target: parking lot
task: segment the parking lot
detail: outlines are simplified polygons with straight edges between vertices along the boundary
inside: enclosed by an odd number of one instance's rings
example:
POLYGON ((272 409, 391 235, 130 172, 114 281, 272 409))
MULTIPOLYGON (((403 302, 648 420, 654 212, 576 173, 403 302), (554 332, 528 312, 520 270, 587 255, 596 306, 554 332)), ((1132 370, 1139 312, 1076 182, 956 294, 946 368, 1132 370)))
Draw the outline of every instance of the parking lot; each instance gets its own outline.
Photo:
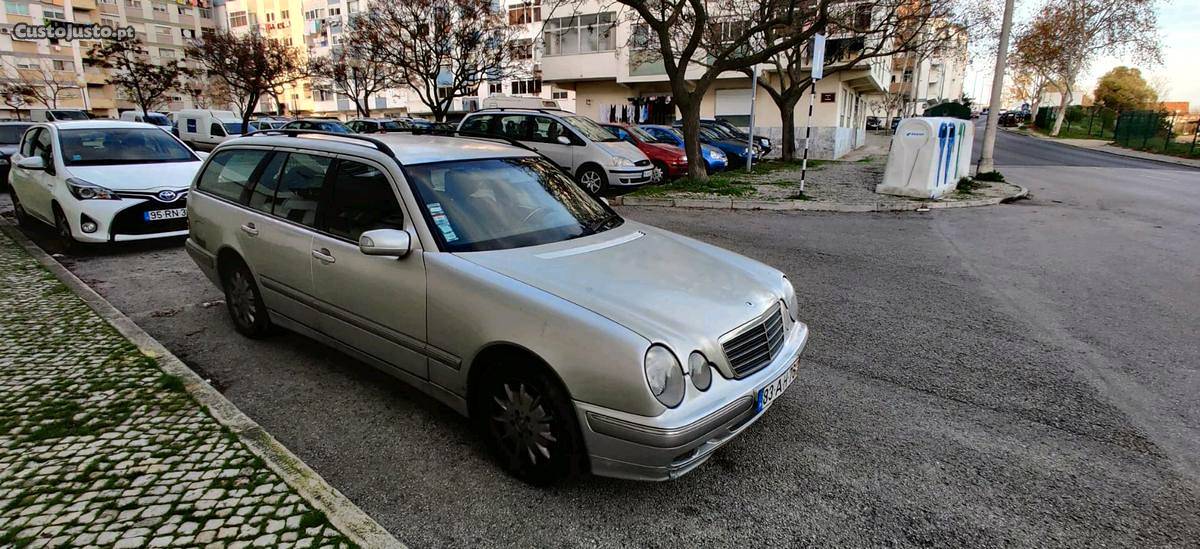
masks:
MULTIPOLYGON (((1200 532, 1200 410, 1196 401, 1200 350, 1195 343, 1200 262, 1194 213, 1200 205, 1196 172, 1082 164, 1065 169, 1002 167, 1011 180, 1030 186, 1035 199, 1005 206, 914 214, 798 214, 625 208, 621 214, 743 253, 781 269, 794 281, 812 336, 801 377, 762 420, 692 473, 676 482, 653 484, 590 478, 545 491, 505 477, 461 418, 432 399, 325 346, 287 332, 258 342, 237 336, 228 321, 220 292, 201 275, 176 241, 91 250, 60 260, 174 352, 332 484, 410 546, 912 546, 1195 545, 1200 532), (1113 175, 1143 182, 1136 189, 1113 184, 1113 175)), ((53 236, 48 229, 31 235, 53 252, 53 236)))

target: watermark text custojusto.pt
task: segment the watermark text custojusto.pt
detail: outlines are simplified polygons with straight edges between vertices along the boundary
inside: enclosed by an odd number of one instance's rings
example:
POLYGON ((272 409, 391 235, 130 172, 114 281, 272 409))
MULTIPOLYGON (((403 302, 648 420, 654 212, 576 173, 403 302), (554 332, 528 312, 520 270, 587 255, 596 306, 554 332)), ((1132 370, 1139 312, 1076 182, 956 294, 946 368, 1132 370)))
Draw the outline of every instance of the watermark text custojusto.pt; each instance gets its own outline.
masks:
POLYGON ((18 23, 12 27, 12 36, 17 40, 29 40, 50 39, 62 41, 83 40, 129 40, 136 37, 136 30, 131 26, 120 28, 92 23, 88 24, 56 21, 52 24, 42 25, 32 25, 25 23, 18 23))

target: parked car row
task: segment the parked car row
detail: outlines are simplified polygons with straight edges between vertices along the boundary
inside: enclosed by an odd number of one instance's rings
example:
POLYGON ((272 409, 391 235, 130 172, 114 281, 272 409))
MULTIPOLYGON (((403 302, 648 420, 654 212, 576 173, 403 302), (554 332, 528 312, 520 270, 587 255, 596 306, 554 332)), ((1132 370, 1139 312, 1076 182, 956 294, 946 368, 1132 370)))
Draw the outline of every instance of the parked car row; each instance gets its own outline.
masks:
MULTIPOLYGON (((638 148, 589 119, 561 111, 507 109, 474 113, 462 122, 473 136, 270 131, 221 141, 210 154, 194 153, 181 138, 150 124, 127 121, 75 121, 26 124, 12 156, 12 201, 19 224, 46 223, 66 242, 107 242, 187 235, 186 252, 226 297, 226 308, 236 331, 256 339, 278 326, 312 337, 379 368, 468 416, 503 468, 531 484, 548 484, 583 473, 642 480, 672 480, 692 470, 757 420, 799 375, 799 358, 808 338, 792 285, 782 273, 756 261, 622 217, 592 192, 587 173, 609 185, 646 181, 655 167, 638 148)), ((683 161, 648 130, 618 126, 671 168, 683 161)), ((179 113, 180 128, 211 126, 235 134, 222 117, 179 113)))

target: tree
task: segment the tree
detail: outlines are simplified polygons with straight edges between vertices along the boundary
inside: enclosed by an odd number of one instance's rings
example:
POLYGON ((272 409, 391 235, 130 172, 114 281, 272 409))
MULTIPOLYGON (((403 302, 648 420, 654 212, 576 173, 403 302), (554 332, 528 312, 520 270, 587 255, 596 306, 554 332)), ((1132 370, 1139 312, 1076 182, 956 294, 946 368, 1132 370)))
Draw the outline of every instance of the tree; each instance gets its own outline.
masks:
POLYGON ((1161 44, 1156 17, 1159 0, 1049 0, 1032 22, 1042 41, 1053 46, 1048 48, 1047 57, 1038 60, 1055 72, 1056 80, 1063 91, 1051 135, 1058 136, 1079 75, 1100 55, 1125 56, 1147 63, 1157 63, 1161 57, 1161 44))
POLYGON ((21 84, 26 93, 30 103, 39 103, 48 109, 56 109, 60 99, 76 98, 81 85, 74 77, 64 77, 63 71, 55 70, 51 59, 45 58, 37 58, 35 66, 24 65, 20 66, 13 64, 11 56, 0 56, 0 60, 13 69, 17 76, 16 83, 21 84))
POLYGON ((358 116, 370 117, 370 97, 398 85, 402 76, 399 66, 389 62, 387 56, 387 45, 378 34, 371 32, 370 25, 359 25, 364 18, 360 15, 352 19, 340 45, 335 47, 331 55, 310 59, 309 71, 311 75, 352 100, 358 116))
POLYGON ((1158 95, 1148 82, 1143 78, 1139 69, 1119 66, 1104 74, 1099 80, 1094 95, 1096 103, 1110 109, 1121 112, 1146 108, 1155 104, 1158 99, 1158 95))
POLYGON ((182 60, 163 59, 159 62, 153 61, 140 39, 102 41, 94 46, 90 53, 93 63, 109 70, 106 82, 113 85, 133 101, 142 112, 151 112, 168 98, 169 92, 179 88, 182 79, 191 75, 193 71, 185 66, 182 60))
POLYGON ((187 48, 187 55, 200 63, 209 77, 219 80, 227 89, 242 117, 243 132, 248 132, 250 127, 249 121, 262 97, 273 93, 276 88, 298 81, 308 75, 296 49, 280 41, 267 38, 254 31, 239 36, 227 32, 219 32, 194 43, 187 48))
POLYGON ((717 0, 710 2, 695 0, 615 0, 629 9, 628 20, 633 25, 631 58, 637 62, 662 63, 669 80, 673 103, 680 112, 690 177, 697 180, 708 180, 705 163, 700 153, 699 130, 700 108, 705 97, 721 75, 744 71, 756 65, 766 63, 786 50, 800 48, 829 23, 829 8, 834 0, 717 0))
POLYGON ((1016 96, 1030 103, 1033 116, 1037 114, 1043 93, 1050 87, 1063 88, 1057 80, 1061 70, 1055 63, 1061 58, 1061 44, 1055 40, 1056 31, 1052 27, 1054 22, 1038 17, 1017 30, 1008 67, 1013 71, 1014 87, 1017 91, 1016 96))
POLYGON ((34 92, 28 84, 21 82, 5 82, 0 84, 0 97, 7 106, 13 110, 16 115, 18 120, 20 120, 20 109, 25 108, 30 104, 34 97, 34 92))
POLYGON ((435 120, 440 122, 445 120, 456 98, 476 95, 481 84, 487 80, 496 80, 519 75, 508 45, 515 36, 516 28, 508 23, 504 12, 496 7, 491 0, 414 0, 402 2, 377 2, 355 20, 353 33, 361 41, 365 35, 380 46, 370 63, 383 62, 396 71, 398 81, 411 87, 423 105, 429 108, 435 120))
POLYGON ((225 82, 219 78, 209 78, 204 71, 194 71, 193 75, 183 80, 180 85, 180 91, 190 98, 195 108, 206 109, 210 108, 225 109, 234 101, 225 82))
MULTIPOLYGON (((862 69, 864 65, 903 53, 918 52, 927 55, 955 45, 956 37, 966 29, 951 22, 951 2, 947 0, 930 0, 917 7, 909 0, 873 0, 868 2, 834 4, 830 7, 826 32, 835 37, 827 42, 825 75, 830 76, 839 72, 862 69)), ((792 160, 795 155, 795 108, 813 84, 807 44, 797 44, 771 56, 767 64, 771 68, 766 77, 758 79, 759 87, 765 91, 779 110, 782 127, 781 155, 784 160, 792 160)))

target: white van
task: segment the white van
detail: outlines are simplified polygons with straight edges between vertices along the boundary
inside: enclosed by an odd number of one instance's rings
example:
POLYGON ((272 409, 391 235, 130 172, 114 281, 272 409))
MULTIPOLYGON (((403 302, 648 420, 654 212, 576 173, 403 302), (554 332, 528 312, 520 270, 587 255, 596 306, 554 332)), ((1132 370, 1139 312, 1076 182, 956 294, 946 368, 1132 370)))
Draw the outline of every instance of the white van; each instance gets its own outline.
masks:
POLYGON ((172 122, 166 115, 156 112, 145 113, 139 110, 132 110, 121 113, 119 120, 137 122, 142 122, 154 125, 164 129, 170 132, 173 126, 172 122))
POLYGON ((201 150, 210 150, 223 141, 237 137, 242 134, 242 118, 231 111, 212 110, 204 109, 202 110, 184 110, 177 112, 175 118, 175 127, 178 137, 194 149, 201 150))
POLYGON ((30 113, 32 122, 47 122, 71 120, 89 120, 90 118, 85 111, 77 109, 31 109, 30 113))
POLYGON ((539 109, 560 109, 557 101, 535 97, 524 97, 501 95, 493 95, 481 100, 481 109, 510 108, 539 109))

